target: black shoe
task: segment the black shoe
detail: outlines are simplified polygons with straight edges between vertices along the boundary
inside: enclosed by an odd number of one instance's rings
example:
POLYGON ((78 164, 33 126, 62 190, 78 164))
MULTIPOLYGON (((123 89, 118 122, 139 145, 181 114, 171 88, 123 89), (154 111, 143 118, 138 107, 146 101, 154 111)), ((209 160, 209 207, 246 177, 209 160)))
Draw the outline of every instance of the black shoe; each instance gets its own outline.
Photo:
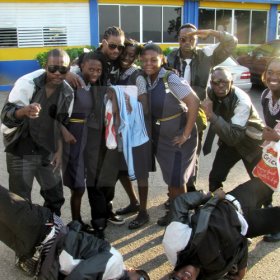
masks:
POLYGON ((83 231, 90 234, 94 234, 94 230, 90 225, 85 223, 81 221, 80 220, 81 226, 82 224, 81 231, 83 231))
POLYGON ((170 199, 168 198, 164 204, 165 209, 169 209, 170 207, 170 199))
POLYGON ((104 229, 96 229, 94 230, 93 231, 93 235, 100 239, 105 240, 105 236, 104 229))
POLYGON ((109 217, 110 218, 107 218, 108 221, 116 225, 121 225, 125 223, 125 220, 123 219, 119 216, 112 212, 111 213, 109 217))
POLYGON ((158 219, 157 224, 160 226, 167 226, 171 221, 171 216, 170 211, 166 211, 166 214, 162 217, 158 219))
POLYGON ((134 204, 129 204, 129 205, 123 208, 118 209, 117 211, 116 209, 116 214, 119 215, 123 215, 131 213, 135 213, 139 211, 140 207, 139 203, 135 203, 137 204, 132 205, 134 204))
POLYGON ((26 275, 30 277, 34 277, 36 273, 38 262, 38 260, 34 260, 33 258, 20 258, 16 256, 15 265, 17 267, 23 271, 26 275))
POLYGON ((196 191, 196 187, 193 185, 188 186, 187 184, 187 190, 188 194, 190 192, 195 192, 196 191))
POLYGON ((280 232, 277 232, 279 233, 265 235, 263 238, 263 241, 268 242, 276 242, 280 241, 280 232))

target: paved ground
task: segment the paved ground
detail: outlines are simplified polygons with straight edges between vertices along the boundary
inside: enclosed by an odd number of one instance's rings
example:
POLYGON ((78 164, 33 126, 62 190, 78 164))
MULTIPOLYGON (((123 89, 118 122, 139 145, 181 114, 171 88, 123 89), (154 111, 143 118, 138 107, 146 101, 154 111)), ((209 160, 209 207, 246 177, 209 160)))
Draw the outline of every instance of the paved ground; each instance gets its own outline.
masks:
MULTIPOLYGON (((157 219, 164 214, 164 209, 162 205, 166 198, 166 192, 167 188, 161 178, 161 174, 159 170, 155 173, 151 174, 150 179, 149 207, 150 221, 146 226, 139 230, 131 231, 127 229, 127 224, 134 216, 126 216, 126 225, 120 226, 109 225, 106 234, 107 239, 123 254, 125 262, 127 266, 140 267, 147 270, 153 280, 166 279, 166 275, 170 272, 172 268, 168 263, 163 251, 161 244, 163 233, 163 228, 158 227, 156 224, 157 219)), ((245 278, 247 280, 276 280, 280 279, 280 267, 279 263, 280 255, 279 243, 270 244, 262 242, 262 238, 255 238, 252 245, 250 247, 248 272, 245 278)), ((21 274, 14 266, 14 253, 2 243, 0 241, 0 280, 16 280, 29 279, 21 274)), ((240 183, 246 181, 248 177, 242 164, 240 163, 231 172, 225 185, 225 189, 229 190, 240 183)), ((201 156, 200 161, 200 168, 198 184, 201 189, 207 190, 207 179, 211 166, 213 155, 205 157, 201 156)), ((5 156, 3 149, 2 141, 0 138, 0 161, 1 159, 0 172, 1 184, 8 186, 6 169, 5 156)), ((114 208, 127 205, 127 198, 121 186, 117 184, 114 208)), ((63 208, 62 216, 66 223, 70 220, 69 197, 69 191, 65 188, 66 203, 63 208)), ((90 218, 89 208, 86 195, 84 196, 82 209, 83 215, 88 222, 90 218)), ((39 186, 35 182, 33 193, 33 201, 37 203, 43 203, 39 195, 39 186)), ((250 93, 257 107, 260 108, 260 90, 255 90, 250 93)), ((5 99, 8 93, 0 93, 0 109, 5 99)), ((274 194, 274 205, 280 205, 280 195, 274 194)))

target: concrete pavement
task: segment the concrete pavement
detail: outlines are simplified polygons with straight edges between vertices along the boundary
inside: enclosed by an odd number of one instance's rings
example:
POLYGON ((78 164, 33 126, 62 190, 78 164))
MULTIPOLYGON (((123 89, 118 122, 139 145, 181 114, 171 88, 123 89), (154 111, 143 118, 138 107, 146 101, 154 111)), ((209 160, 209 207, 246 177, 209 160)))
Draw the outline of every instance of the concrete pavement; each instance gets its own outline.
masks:
MULTIPOLYGON (((162 182, 161 173, 158 167, 157 173, 151 173, 150 178, 149 206, 150 221, 146 226, 138 230, 131 231, 127 229, 128 222, 135 216, 126 216, 126 224, 121 226, 109 225, 106 231, 106 238, 123 254, 126 265, 133 267, 140 267, 148 271, 152 280, 166 279, 166 275, 170 272, 172 268, 168 263, 163 251, 161 244, 164 229, 156 225, 157 219, 164 214, 164 208, 162 204, 166 199, 167 186, 162 182)), ((262 237, 254 239, 250 247, 248 272, 244 280, 276 280, 280 279, 280 267, 279 263, 280 257, 280 242, 271 244, 262 242, 262 237)), ((17 270, 14 265, 14 253, 2 243, 0 241, 0 280, 15 280, 30 279, 17 270)), ((249 178, 241 162, 231 172, 225 185, 225 190, 228 191, 240 183, 244 182, 249 178)), ((207 190, 207 180, 214 154, 214 153, 205 157, 201 156, 200 161, 200 167, 198 185, 201 189, 207 190)), ((1 184, 8 187, 8 180, 6 169, 5 154, 3 151, 2 139, 0 137, 0 172, 1 184)), ((114 203, 114 209, 125 206, 128 202, 127 198, 122 187, 118 184, 116 188, 116 197, 114 203)), ((66 201, 63 207, 62 216, 66 223, 70 221, 69 192, 65 187, 65 193, 66 201)), ((86 221, 90 221, 90 213, 86 194, 83 199, 82 214, 86 221)), ((39 187, 35 182, 33 192, 33 201, 37 203, 43 203, 39 195, 39 187)), ((256 105, 260 110, 260 92, 251 92, 250 94, 256 105)), ((0 108, 1 108, 8 93, 0 93, 0 108)), ((274 205, 280 205, 280 198, 279 194, 274 194, 274 205)))

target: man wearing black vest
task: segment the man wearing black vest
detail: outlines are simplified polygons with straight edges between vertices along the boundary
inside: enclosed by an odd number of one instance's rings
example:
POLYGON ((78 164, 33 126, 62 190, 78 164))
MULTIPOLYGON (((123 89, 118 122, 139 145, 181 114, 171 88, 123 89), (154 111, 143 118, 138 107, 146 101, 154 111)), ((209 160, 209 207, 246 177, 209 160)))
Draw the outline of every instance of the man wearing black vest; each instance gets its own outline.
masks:
POLYGON ((233 79, 231 73, 226 69, 221 67, 217 67, 212 70, 210 82, 210 87, 208 93, 208 99, 202 102, 202 107, 205 112, 210 125, 203 147, 204 155, 210 153, 215 134, 219 137, 219 147, 217 151, 209 177, 209 190, 214 191, 223 185, 231 168, 240 160, 242 160, 250 177, 252 178, 252 170, 261 158, 262 150, 260 146, 262 143, 262 132, 263 124, 247 93, 238 88, 233 86, 233 79))

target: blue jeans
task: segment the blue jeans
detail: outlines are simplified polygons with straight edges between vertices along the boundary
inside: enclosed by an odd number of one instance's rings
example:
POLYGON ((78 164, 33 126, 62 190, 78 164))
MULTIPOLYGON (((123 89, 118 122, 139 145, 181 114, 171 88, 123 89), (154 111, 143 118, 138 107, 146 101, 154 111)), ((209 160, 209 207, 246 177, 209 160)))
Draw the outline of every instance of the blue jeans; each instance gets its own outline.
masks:
POLYGON ((61 208, 64 202, 63 189, 61 175, 59 170, 53 171, 53 166, 51 165, 50 156, 46 157, 39 155, 26 155, 22 157, 14 155, 10 153, 6 153, 7 168, 9 175, 9 190, 14 193, 30 201, 31 203, 31 194, 34 178, 37 180, 41 188, 40 193, 44 200, 44 206, 48 208, 57 215, 60 216, 61 212, 61 208))

